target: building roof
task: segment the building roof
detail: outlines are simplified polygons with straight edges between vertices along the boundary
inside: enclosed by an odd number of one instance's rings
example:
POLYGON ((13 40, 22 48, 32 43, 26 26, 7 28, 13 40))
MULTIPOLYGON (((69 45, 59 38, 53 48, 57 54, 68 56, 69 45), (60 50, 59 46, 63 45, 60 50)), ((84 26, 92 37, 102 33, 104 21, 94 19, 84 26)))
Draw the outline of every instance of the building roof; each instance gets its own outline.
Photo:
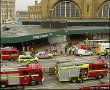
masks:
POLYGON ((93 27, 87 26, 89 27, 83 26, 73 26, 65 28, 58 28, 60 29, 56 28, 58 29, 52 28, 53 29, 47 28, 41 28, 41 26, 39 25, 11 25, 13 26, 9 25, 10 30, 6 31, 2 31, 1 34, 1 43, 14 43, 26 41, 37 39, 49 37, 60 35, 73 34, 79 34, 92 33, 90 34, 95 33, 109 33, 109 27, 100 27, 96 26, 98 27, 94 27, 92 26, 93 27))

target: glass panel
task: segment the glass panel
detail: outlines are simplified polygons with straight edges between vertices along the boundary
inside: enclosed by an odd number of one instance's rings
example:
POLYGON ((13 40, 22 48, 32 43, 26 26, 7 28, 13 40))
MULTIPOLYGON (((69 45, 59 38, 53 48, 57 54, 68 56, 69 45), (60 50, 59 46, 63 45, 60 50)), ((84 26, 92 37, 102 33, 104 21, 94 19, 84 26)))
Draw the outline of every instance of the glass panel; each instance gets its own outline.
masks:
POLYGON ((23 75, 29 75, 28 71, 23 71, 23 75))
POLYGON ((110 1, 108 1, 108 2, 101 6, 101 7, 98 12, 98 17, 104 17, 109 18, 110 17, 109 13, 110 15, 110 1))
POLYGON ((67 5, 66 9, 67 15, 65 16, 70 17, 70 4, 72 3, 67 3, 67 5))
POLYGON ((35 71, 35 74, 40 74, 40 70, 36 70, 38 71, 35 71))
MULTIPOLYGON (((61 17, 65 17, 65 3, 63 1, 61 4, 61 17)), ((57 13, 57 12, 56 11, 56 13, 57 13)))
POLYGON ((63 1, 59 3, 53 8, 52 15, 54 17, 80 17, 80 10, 79 9, 74 3, 67 0, 66 0, 64 1, 63 1))
POLYGON ((96 68, 96 66, 93 66, 92 69, 95 70, 96 68))
POLYGON ((56 13, 57 11, 56 16, 59 17, 60 17, 60 7, 59 3, 56 7, 56 13))

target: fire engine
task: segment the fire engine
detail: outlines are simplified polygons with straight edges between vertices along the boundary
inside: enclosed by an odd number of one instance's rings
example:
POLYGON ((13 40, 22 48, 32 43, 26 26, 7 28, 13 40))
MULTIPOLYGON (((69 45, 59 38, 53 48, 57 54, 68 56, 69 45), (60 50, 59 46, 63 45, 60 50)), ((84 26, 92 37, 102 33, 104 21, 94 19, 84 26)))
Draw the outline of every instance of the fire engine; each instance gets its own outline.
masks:
POLYGON ((22 85, 27 84, 34 85, 38 83, 42 83, 44 79, 42 68, 42 67, 41 65, 37 63, 38 64, 34 63, 30 63, 28 64, 16 64, 12 66, 8 65, 7 66, 5 65, 6 66, 2 65, 1 68, 0 74, 1 76, 0 83, 2 88, 4 88, 10 85, 22 85))
POLYGON ((17 48, 11 47, 4 47, 6 48, 1 48, 1 56, 2 60, 8 60, 12 61, 17 60, 17 59, 19 55, 17 48))
POLYGON ((91 58, 87 57, 87 58, 82 57, 84 58, 76 59, 69 59, 71 58, 67 59, 69 58, 62 60, 61 59, 57 60, 57 61, 55 65, 55 72, 56 76, 59 81, 69 81, 74 82, 72 83, 79 82, 81 79, 81 73, 83 73, 83 80, 86 80, 91 78, 91 79, 95 78, 100 79, 106 76, 107 76, 108 70, 108 63, 107 63, 102 60, 98 60, 91 58))

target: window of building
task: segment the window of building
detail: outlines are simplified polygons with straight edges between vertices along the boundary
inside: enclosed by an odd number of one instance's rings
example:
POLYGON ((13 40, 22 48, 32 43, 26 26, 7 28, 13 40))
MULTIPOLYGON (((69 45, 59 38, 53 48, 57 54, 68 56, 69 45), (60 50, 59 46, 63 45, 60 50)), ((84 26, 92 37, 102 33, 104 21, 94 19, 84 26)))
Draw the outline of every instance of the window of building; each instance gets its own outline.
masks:
POLYGON ((62 1, 57 4, 52 10, 52 16, 55 17, 80 17, 80 11, 78 7, 72 2, 67 0, 63 1, 62 1))
POLYGON ((107 2, 101 6, 98 12, 98 17, 109 18, 110 16, 110 1, 107 2))

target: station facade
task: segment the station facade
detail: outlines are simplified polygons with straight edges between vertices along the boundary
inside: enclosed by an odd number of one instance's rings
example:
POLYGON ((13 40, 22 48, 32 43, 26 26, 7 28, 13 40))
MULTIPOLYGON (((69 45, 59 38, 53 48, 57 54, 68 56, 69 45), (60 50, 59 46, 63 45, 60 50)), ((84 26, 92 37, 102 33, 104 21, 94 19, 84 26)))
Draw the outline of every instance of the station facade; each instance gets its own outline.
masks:
POLYGON ((46 18, 61 19, 109 19, 110 15, 110 1, 108 0, 42 0, 42 18, 48 19, 46 18))
POLYGON ((79 19, 77 20, 89 19, 108 20, 110 16, 110 1, 108 0, 43 0, 39 3, 38 4, 36 0, 35 3, 36 4, 32 6, 28 6, 28 11, 29 15, 28 18, 33 20, 33 19, 37 20, 38 19, 65 19, 70 20, 68 19, 72 20, 71 19, 75 20, 79 19))

